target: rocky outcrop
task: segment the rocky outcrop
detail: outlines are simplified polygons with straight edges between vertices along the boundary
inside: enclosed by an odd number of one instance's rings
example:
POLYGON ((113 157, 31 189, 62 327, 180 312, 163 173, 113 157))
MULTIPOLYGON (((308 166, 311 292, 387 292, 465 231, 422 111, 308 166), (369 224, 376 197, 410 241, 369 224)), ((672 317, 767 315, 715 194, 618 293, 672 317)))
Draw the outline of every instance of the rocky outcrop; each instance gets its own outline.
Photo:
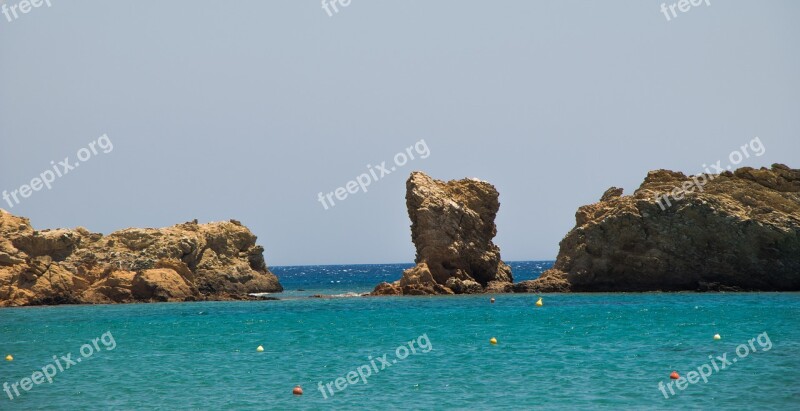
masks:
POLYGON ((759 290, 800 291, 800 170, 775 163, 770 169, 743 168, 715 175, 687 176, 681 173, 664 170, 651 171, 633 195, 622 196, 620 190, 613 188, 606 192, 600 202, 580 207, 576 214, 576 226, 562 239, 556 264, 539 279, 514 285, 514 291, 598 291, 759 290))
POLYGON ((570 292, 570 285, 569 283, 561 272, 554 270, 548 270, 539 275, 541 276, 534 280, 528 280, 513 284, 512 291, 516 293, 535 293, 558 292, 570 292))
POLYGON ((283 291, 277 277, 268 270, 263 257, 263 248, 256 244, 256 236, 235 220, 200 225, 195 221, 161 229, 126 229, 105 236, 80 228, 35 231, 27 219, 14 216, 0 208, 0 306, 40 305, 44 304, 117 303, 163 301, 185 301, 217 299, 246 299, 250 293, 283 291))
POLYGON ((416 266, 405 271, 399 281, 393 284, 383 283, 374 288, 373 295, 407 295, 481 293, 489 287, 493 290, 509 288, 513 279, 510 268, 501 261, 499 248, 491 241, 496 234, 495 218, 499 208, 499 194, 493 185, 476 179, 455 180, 447 182, 435 180, 421 172, 413 172, 407 182, 406 202, 411 223, 412 240, 416 248, 416 266))

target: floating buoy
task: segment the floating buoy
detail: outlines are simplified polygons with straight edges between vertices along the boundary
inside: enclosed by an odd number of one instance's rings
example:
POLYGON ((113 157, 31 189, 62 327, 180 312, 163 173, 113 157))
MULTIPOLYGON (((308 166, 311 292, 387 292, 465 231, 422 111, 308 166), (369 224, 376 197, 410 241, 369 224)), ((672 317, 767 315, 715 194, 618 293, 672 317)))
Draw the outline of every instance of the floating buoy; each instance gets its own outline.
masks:
POLYGON ((490 301, 490 303, 495 303, 495 298, 491 298, 490 301))
POLYGON ((675 371, 674 371, 670 374, 670 378, 676 380, 680 378, 679 374, 675 371))
POLYGON ((497 343, 497 342, 496 338, 492 337, 490 340, 490 343, 494 345, 498 344, 497 343))
POLYGON ((263 352, 264 350, 263 346, 259 345, 256 350, 258 352, 263 352))
POLYGON ((294 393, 292 394, 299 396, 299 395, 303 395, 303 391, 301 387, 298 385, 294 387, 292 392, 294 393))
POLYGON ((5 358, 6 361, 13 361, 13 356, 9 354, 9 356, 8 354, 5 358))
POLYGON ((538 300, 535 304, 538 308, 539 307, 543 306, 542 298, 540 296, 538 300))
POLYGON ((720 334, 715 334, 713 337, 714 340, 721 340, 721 338, 720 334))

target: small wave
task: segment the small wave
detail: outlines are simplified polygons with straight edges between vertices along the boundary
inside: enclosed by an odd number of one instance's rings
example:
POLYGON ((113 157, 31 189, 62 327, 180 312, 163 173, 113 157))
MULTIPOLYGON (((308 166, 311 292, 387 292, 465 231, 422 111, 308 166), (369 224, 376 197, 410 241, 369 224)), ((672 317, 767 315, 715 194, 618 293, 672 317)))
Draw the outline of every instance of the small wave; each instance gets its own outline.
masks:
POLYGON ((362 293, 350 292, 345 292, 347 293, 330 295, 330 297, 335 298, 344 298, 361 297, 362 293))

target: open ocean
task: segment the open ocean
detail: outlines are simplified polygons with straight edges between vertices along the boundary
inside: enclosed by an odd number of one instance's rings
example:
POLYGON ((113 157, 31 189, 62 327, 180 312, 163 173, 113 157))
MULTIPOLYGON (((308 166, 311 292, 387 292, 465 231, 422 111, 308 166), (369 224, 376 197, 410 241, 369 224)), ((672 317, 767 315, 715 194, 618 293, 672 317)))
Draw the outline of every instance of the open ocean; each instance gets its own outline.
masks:
MULTIPOLYGON (((315 294, 368 293, 381 280, 395 281, 409 264, 273 267, 287 291, 275 301, 36 307, 0 309, 0 354, 14 356, 14 360, 0 362, 0 383, 8 383, 13 401, 5 391, 0 392, 0 410, 233 409, 263 410, 324 409, 498 409, 715 409, 800 409, 800 293, 735 293, 543 294, 543 307, 534 306, 538 296, 522 294, 495 295, 496 303, 490 304, 490 295, 319 299, 306 297, 315 294), (683 379, 683 390, 665 385, 666 399, 658 383, 669 384, 672 370, 687 378, 695 370, 694 384, 683 379), (25 391, 19 383, 25 377, 41 381, 25 391), (51 383, 33 372, 44 370, 53 375, 51 383), (303 396, 291 394, 296 385, 303 386, 303 396)), ((511 262, 516 281, 535 278, 553 262, 511 262)))

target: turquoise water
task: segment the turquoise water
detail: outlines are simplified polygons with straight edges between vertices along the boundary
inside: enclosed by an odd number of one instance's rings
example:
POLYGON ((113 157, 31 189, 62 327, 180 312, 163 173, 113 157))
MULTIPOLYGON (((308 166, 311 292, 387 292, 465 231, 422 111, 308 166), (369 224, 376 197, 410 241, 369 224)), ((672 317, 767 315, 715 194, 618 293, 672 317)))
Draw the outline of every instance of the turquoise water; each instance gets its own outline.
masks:
MULTIPOLYGON (((544 294, 544 306, 537 309, 533 295, 495 295, 496 303, 490 305, 488 296, 311 299, 298 297, 277 301, 39 307, 0 309, 0 355, 14 354, 14 361, 0 363, 0 382, 14 383, 53 362, 53 355, 82 358, 79 349, 88 342, 92 355, 56 374, 52 383, 43 382, 12 400, 0 391, 0 409, 253 409, 598 409, 796 409, 800 403, 800 293, 644 294, 544 294), (659 382, 669 383, 669 373, 676 369, 683 376, 724 354, 739 361, 702 379, 667 399, 658 388, 659 382), (387 354, 388 363, 414 339, 416 352, 380 371, 354 383, 341 382, 338 391, 334 380, 360 368, 374 370, 370 361, 387 354), (734 350, 761 334, 763 338, 752 343, 756 350, 739 359, 734 350), (323 396, 317 383, 330 384, 336 394, 323 396), (293 386, 302 385, 305 395, 292 396, 293 386), (90 340, 109 334, 93 348, 90 340), (721 334, 721 341, 712 340, 715 333, 721 334), (493 336, 499 344, 488 343, 493 336)), ((353 271, 369 271, 361 276, 382 275, 390 266, 340 266, 341 274, 329 266, 315 287, 313 277, 318 268, 276 268, 276 274, 288 273, 285 285, 327 290, 324 281, 338 277, 331 290, 359 289, 359 283, 340 285, 353 271)), ((538 263, 516 263, 533 271, 538 263)))

